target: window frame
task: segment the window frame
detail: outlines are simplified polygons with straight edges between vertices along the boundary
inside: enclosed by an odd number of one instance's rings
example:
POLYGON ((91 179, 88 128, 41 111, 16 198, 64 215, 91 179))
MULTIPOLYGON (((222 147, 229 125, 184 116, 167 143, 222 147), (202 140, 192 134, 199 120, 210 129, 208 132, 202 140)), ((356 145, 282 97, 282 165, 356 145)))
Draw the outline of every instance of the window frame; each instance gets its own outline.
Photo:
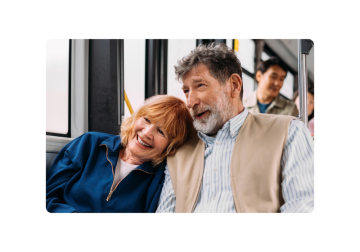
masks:
POLYGON ((54 136, 65 137, 70 138, 71 136, 71 69, 72 43, 72 39, 69 39, 69 54, 68 63, 69 61, 68 70, 68 132, 65 134, 50 132, 46 131, 46 135, 49 136, 54 136))

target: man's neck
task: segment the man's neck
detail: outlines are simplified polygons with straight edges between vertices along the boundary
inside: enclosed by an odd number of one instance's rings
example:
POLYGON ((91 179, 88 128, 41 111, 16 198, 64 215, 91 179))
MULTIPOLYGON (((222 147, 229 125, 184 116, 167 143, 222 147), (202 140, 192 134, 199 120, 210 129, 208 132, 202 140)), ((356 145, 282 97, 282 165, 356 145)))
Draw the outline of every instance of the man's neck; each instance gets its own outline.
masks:
POLYGON ((276 97, 273 97, 267 96, 259 92, 257 92, 257 101, 260 103, 264 104, 268 104, 272 102, 275 98, 276 97))

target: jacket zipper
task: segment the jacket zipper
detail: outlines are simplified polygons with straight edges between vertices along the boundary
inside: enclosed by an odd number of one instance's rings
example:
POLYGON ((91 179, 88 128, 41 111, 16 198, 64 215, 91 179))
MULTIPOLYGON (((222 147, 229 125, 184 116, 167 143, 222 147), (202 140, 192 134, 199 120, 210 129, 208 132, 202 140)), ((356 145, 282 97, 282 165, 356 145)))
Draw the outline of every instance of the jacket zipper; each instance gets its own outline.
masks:
POLYGON ((121 180, 117 183, 113 190, 111 189, 113 186, 115 179, 113 166, 109 159, 108 158, 108 149, 107 145, 102 144, 101 146, 106 146, 106 156, 109 163, 111 164, 113 176, 113 182, 111 186, 110 191, 106 199, 106 201, 109 201, 113 193, 122 180, 126 178, 132 171, 137 170, 141 171, 148 174, 154 174, 156 173, 152 173, 146 172, 140 169, 135 169, 133 170, 128 174, 121 180))
POLYGON ((115 178, 114 173, 113 165, 112 164, 108 158, 108 146, 104 144, 100 145, 101 146, 106 146, 106 157, 109 163, 111 164, 113 177, 113 181, 111 186, 110 191, 106 199, 106 201, 109 201, 112 195, 114 190, 112 190, 112 187, 114 183, 115 178))

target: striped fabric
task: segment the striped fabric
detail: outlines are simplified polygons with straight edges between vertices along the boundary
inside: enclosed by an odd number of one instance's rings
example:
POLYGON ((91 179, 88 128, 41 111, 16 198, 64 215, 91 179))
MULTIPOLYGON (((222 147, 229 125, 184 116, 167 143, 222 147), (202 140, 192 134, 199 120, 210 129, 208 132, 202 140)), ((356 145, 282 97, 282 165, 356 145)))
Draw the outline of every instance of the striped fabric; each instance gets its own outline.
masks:
MULTIPOLYGON (((206 135, 198 131, 199 138, 205 142, 205 165, 202 185, 194 213, 231 213, 236 212, 231 188, 229 172, 230 172, 230 163, 232 152, 238 133, 248 114, 246 107, 243 112, 226 122, 222 129, 219 130, 215 138, 206 135)), ((314 150, 312 138, 308 130, 301 121, 293 120, 289 125, 288 139, 284 149, 281 164, 283 178, 282 189, 285 204, 280 208, 281 212, 311 212, 314 207, 314 150)), ((156 212, 175 212, 175 208, 176 200, 169 173, 168 167, 166 165, 165 174, 165 181, 156 212)))

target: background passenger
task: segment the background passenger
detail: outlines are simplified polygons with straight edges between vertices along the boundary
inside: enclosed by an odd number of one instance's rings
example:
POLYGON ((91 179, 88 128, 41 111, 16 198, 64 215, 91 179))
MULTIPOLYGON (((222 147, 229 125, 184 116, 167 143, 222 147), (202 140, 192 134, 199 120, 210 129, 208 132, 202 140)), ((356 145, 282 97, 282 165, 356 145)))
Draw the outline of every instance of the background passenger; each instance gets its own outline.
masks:
POLYGON ((183 101, 175 97, 164 95, 160 95, 148 99, 142 107, 129 118, 125 120, 121 127, 121 136, 95 132, 88 132, 68 143, 60 152, 53 163, 46 189, 46 207, 49 212, 155 212, 164 179, 165 157, 174 153, 186 140, 192 129, 192 119, 188 109, 183 101))
POLYGON ((279 93, 287 74, 287 69, 285 65, 278 58, 272 57, 267 60, 260 63, 257 68, 256 76, 255 76, 258 83, 258 87, 257 90, 253 92, 253 94, 244 100, 244 105, 248 110, 249 112, 256 113, 276 114, 283 115, 287 115, 298 116, 299 112, 295 104, 292 102, 281 97, 279 93))
MULTIPOLYGON (((309 90, 307 94, 308 102, 308 127, 312 135, 314 134, 314 94, 313 90, 309 90)), ((294 91, 293 99, 292 100, 296 105, 299 110, 299 94, 298 89, 295 93, 294 91)))

